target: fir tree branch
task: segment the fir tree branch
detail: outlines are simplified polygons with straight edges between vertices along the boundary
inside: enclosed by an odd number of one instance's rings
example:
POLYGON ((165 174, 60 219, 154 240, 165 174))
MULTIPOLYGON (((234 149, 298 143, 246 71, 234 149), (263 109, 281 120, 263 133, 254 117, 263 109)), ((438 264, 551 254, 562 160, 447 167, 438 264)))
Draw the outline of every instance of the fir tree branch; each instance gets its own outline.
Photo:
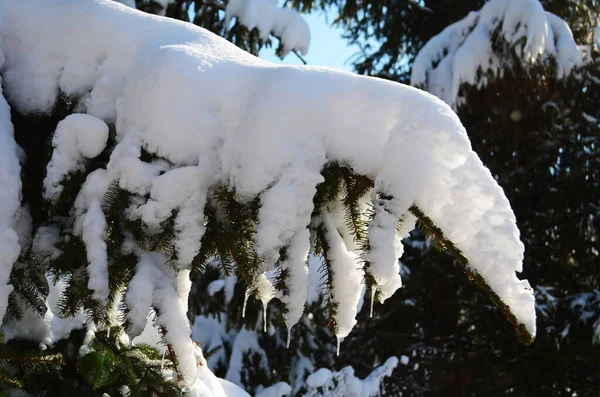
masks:
POLYGON ((468 266, 468 260, 454 244, 454 243, 446 238, 440 228, 416 206, 414 204, 409 210, 418 220, 418 225, 424 232, 426 236, 431 237, 437 249, 448 251, 458 262, 463 268, 465 273, 469 279, 477 284, 488 296, 497 307, 501 310, 508 320, 513 326, 517 334, 519 340, 525 344, 529 344, 533 342, 534 338, 526 328, 524 324, 519 322, 509 307, 492 289, 478 272, 468 266))

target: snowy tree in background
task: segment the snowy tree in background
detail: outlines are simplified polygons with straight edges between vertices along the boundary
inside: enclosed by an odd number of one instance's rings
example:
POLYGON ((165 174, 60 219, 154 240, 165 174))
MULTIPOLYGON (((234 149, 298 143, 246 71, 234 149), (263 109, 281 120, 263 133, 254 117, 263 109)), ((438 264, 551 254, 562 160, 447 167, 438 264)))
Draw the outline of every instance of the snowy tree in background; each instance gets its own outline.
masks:
MULTIPOLYGON (((146 14, 107 0, 1 0, 0 25, 3 96, 0 118, 2 146, 0 232, 3 256, 0 260, 0 312, 3 318, 4 349, 3 388, 24 388, 32 395, 164 395, 223 396, 245 395, 238 387, 213 375, 200 347, 191 338, 187 300, 196 277, 214 264, 225 274, 233 274, 263 306, 264 319, 270 300, 278 299, 281 326, 288 334, 299 325, 307 300, 309 279, 307 262, 310 252, 320 258, 328 325, 339 342, 354 328, 364 283, 372 300, 385 301, 401 286, 398 258, 404 250, 400 240, 418 224, 441 249, 449 251, 506 316, 522 341, 531 342, 536 331, 533 290, 515 274, 522 271, 523 250, 515 218, 504 193, 472 149, 460 121, 448 106, 431 95, 407 86, 320 68, 275 66, 244 52, 225 40, 193 25, 146 14)), ((337 372, 315 371, 299 394, 314 396, 335 390, 345 396, 348 390, 373 396, 398 362, 392 357, 361 382, 349 367, 337 372)), ((290 393, 290 386, 282 383, 256 389, 263 397, 290 393)), ((250 338, 235 339, 231 348, 234 353, 255 349, 250 338)), ((208 297, 228 288, 228 280, 206 286, 208 297)), ((249 365, 233 353, 225 366, 232 367, 249 365)), ((244 6, 231 13, 249 24, 244 6)), ((229 337, 215 329, 215 337, 229 337)), ((193 327, 203 331, 201 320, 193 327)))
POLYGON ((262 46, 272 46, 271 35, 277 39, 278 45, 276 52, 279 56, 283 57, 291 51, 305 55, 308 50, 311 38, 308 24, 298 12, 288 7, 279 7, 276 0, 115 0, 131 7, 151 13, 191 22, 224 37, 238 46, 257 56, 262 46))
POLYGON ((472 12, 464 19, 448 27, 438 35, 434 37, 421 49, 412 66, 411 86, 425 87, 430 92, 456 108, 465 100, 458 95, 461 85, 466 84, 480 88, 485 86, 490 79, 501 78, 504 71, 519 66, 552 60, 555 62, 556 78, 563 78, 582 63, 582 55, 573 38, 571 31, 566 23, 554 14, 546 12, 538 0, 530 0, 518 2, 506 0, 494 0, 486 3, 480 11, 472 12))

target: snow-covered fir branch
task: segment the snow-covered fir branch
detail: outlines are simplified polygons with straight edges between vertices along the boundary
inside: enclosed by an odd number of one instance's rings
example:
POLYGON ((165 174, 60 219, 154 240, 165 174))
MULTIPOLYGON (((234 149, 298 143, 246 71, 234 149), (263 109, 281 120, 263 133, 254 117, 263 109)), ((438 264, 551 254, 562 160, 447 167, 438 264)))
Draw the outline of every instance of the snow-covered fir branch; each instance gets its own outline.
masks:
MULTIPOLYGON (((200 272, 216 257, 226 272, 233 265, 248 289, 266 308, 272 298, 280 298, 288 333, 300 319, 307 297, 309 252, 319 252, 325 261, 331 329, 340 340, 354 327, 364 277, 381 302, 400 288, 398 239, 405 236, 418 218, 447 249, 467 260, 462 263, 497 300, 508 317, 530 341, 536 332, 533 290, 516 275, 522 271, 523 248, 514 215, 505 194, 472 149, 465 130, 449 106, 432 95, 404 85, 323 68, 277 66, 254 57, 221 38, 190 24, 149 15, 109 0, 1 0, 0 5, 3 99, 0 108, 1 157, 0 233, 3 255, 0 264, 0 316, 6 313, 9 300, 15 310, 5 326, 26 331, 34 322, 39 331, 26 336, 38 343, 54 344, 65 329, 80 328, 83 314, 86 328, 79 355, 93 354, 98 336, 106 337, 103 349, 119 355, 143 341, 157 346, 170 363, 169 376, 191 396, 226 396, 234 387, 218 380, 209 370, 200 348, 192 341, 187 316, 190 274, 200 272), (11 296, 10 271, 28 263, 31 270, 53 278, 52 293, 35 284, 11 296), (32 320, 27 290, 49 301, 45 317, 32 320), (36 263, 24 242, 33 240, 44 262, 36 263), (27 227, 18 226, 27 204, 31 209, 27 227), (50 157, 43 145, 32 145, 28 140, 47 140, 50 157), (71 318, 70 326, 52 321, 59 316, 71 318), (11 118, 7 103, 18 117, 11 118), (51 293, 61 297, 50 303, 51 293)), ((375 384, 395 366, 393 359, 373 374, 375 384)), ((269 27, 285 40, 291 25, 269 27)), ((94 387, 105 386, 112 377, 96 377, 94 387)), ((353 378, 347 369, 329 378, 353 378)), ((243 19, 248 10, 229 11, 243 19)), ((305 40, 290 47, 305 49, 305 40)), ((371 382, 361 385, 372 395, 371 382)))

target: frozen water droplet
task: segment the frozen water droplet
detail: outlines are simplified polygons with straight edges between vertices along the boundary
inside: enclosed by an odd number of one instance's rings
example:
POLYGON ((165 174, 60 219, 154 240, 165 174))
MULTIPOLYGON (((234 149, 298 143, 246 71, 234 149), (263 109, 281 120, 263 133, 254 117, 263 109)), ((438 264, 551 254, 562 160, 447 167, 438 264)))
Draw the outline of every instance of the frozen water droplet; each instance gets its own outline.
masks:
POLYGON ((371 295, 370 308, 370 312, 369 316, 371 319, 373 315, 374 299, 375 301, 376 288, 375 286, 371 286, 371 295))
POLYGON ((263 301, 263 332, 265 332, 266 334, 267 328, 267 311, 268 301, 263 301))
POLYGON ((340 350, 340 346, 342 338, 338 337, 337 338, 337 343, 336 356, 339 356, 340 350))
POLYGON ((246 290, 243 304, 242 313, 242 318, 245 318, 246 308, 249 296, 250 296, 250 289, 246 290))

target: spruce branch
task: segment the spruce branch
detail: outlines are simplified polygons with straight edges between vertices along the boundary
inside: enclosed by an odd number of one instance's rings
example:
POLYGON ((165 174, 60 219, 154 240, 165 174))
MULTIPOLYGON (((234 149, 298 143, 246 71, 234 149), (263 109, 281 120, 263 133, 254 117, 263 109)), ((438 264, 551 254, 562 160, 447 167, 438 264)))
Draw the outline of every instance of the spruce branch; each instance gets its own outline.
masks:
POLYGON ((534 338, 526 328, 524 324, 519 322, 508 306, 492 289, 478 272, 468 266, 468 260, 454 244, 454 243, 446 238, 440 228, 416 206, 412 205, 409 210, 418 220, 418 225, 427 236, 431 238, 438 249, 448 251, 457 261, 462 267, 469 280, 475 282, 488 296, 492 301, 502 312, 515 329, 519 341, 525 344, 529 344, 533 342, 534 338))
POLYGON ((37 349, 19 346, 11 341, 10 344, 5 344, 0 334, 0 391, 5 391, 12 388, 21 389, 34 377, 44 373, 61 370, 65 363, 63 356, 59 353, 47 352, 37 349))
MULTIPOLYGON (((47 308, 46 301, 49 291, 47 281, 42 271, 37 267, 35 263, 17 263, 13 268, 10 277, 10 282, 14 288, 11 294, 13 298, 8 300, 10 306, 21 303, 27 308, 34 310, 38 315, 42 317, 46 314, 47 308)), ((8 313, 18 320, 21 316, 21 310, 15 307, 8 313)))

